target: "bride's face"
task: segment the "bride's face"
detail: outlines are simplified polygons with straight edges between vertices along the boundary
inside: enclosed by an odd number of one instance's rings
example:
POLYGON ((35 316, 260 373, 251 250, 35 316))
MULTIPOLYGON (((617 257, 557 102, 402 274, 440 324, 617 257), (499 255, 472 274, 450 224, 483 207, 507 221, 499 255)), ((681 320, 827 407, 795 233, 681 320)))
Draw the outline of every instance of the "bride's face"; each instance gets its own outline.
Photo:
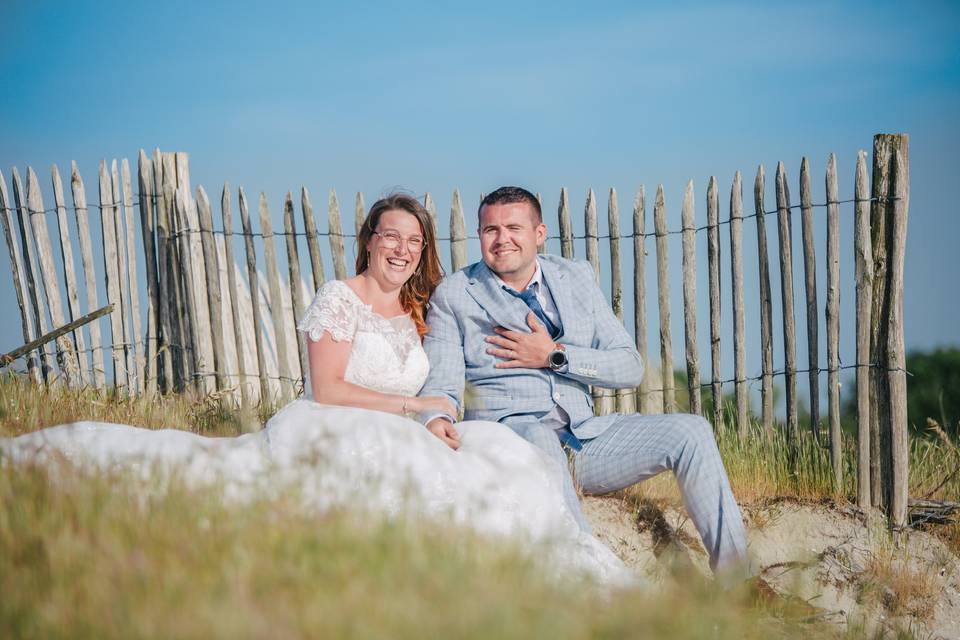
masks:
POLYGON ((377 227, 367 245, 369 256, 368 272, 381 283, 397 287, 401 286, 412 276, 420 261, 424 245, 424 236, 418 220, 414 215, 402 210, 390 210, 382 213, 377 227))

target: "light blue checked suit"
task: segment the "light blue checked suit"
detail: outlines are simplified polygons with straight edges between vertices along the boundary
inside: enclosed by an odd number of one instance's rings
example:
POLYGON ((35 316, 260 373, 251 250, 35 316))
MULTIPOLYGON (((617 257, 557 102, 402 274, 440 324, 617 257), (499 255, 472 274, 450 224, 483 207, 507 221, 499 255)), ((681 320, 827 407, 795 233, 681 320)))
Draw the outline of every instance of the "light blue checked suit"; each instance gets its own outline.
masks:
POLYGON ((588 385, 615 389, 639 386, 644 367, 632 341, 595 282, 593 268, 587 263, 542 254, 539 259, 545 283, 558 310, 563 332, 557 340, 566 347, 568 370, 559 374, 548 369, 494 368, 498 359, 486 352, 495 325, 528 333, 526 303, 503 290, 491 270, 481 261, 445 278, 431 298, 427 321, 430 330, 423 341, 432 367, 421 396, 445 396, 462 406, 465 382, 471 384, 463 414, 466 420, 500 421, 547 452, 563 470, 565 499, 584 531, 591 529, 582 513, 561 442, 554 428, 539 421, 558 405, 569 417, 569 429, 584 444, 581 450, 571 452, 575 477, 584 494, 603 494, 626 487, 669 469, 675 472, 690 516, 701 536, 715 570, 736 566, 745 561, 746 541, 742 521, 709 424, 701 417, 683 414, 661 415, 617 414, 595 417, 588 385))

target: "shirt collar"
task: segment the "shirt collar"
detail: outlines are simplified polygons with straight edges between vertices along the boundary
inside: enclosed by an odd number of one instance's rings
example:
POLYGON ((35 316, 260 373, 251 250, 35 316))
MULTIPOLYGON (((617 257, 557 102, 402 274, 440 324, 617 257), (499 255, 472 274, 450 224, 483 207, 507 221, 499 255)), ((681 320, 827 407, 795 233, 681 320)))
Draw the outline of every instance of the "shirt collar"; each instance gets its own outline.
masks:
MULTIPOLYGON (((543 277, 541 268, 538 258, 535 262, 535 271, 526 289, 531 289, 536 285, 536 290, 542 289, 543 277)), ((514 289, 508 285, 495 273, 493 274, 500 287, 509 290, 514 291, 514 289)))

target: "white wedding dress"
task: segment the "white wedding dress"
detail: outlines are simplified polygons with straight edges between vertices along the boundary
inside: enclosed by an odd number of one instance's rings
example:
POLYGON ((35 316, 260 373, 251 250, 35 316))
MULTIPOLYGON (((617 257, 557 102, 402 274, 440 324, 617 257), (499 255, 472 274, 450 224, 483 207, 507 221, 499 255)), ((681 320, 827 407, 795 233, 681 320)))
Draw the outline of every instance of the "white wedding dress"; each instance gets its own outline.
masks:
MULTIPOLYGON (((304 396, 277 412, 262 431, 231 438, 212 438, 174 429, 151 430, 106 423, 81 422, 53 427, 0 442, 0 462, 65 458, 74 462, 106 468, 121 466, 155 480, 158 471, 173 470, 181 480, 197 485, 221 484, 228 499, 238 499, 263 493, 296 491, 307 508, 316 509, 344 506, 396 517, 450 518, 485 534, 510 536, 546 558, 552 567, 587 572, 605 584, 620 584, 638 581, 614 554, 592 536, 582 533, 565 505, 560 486, 560 469, 541 451, 499 423, 471 421, 457 424, 462 446, 454 452, 419 423, 394 414, 356 408, 318 404, 304 396)), ((412 320, 406 315, 387 319, 375 313, 342 281, 330 281, 319 290, 298 327, 316 341, 326 331, 336 340, 352 342, 345 380, 386 393, 415 395, 427 378, 429 363, 412 320)))

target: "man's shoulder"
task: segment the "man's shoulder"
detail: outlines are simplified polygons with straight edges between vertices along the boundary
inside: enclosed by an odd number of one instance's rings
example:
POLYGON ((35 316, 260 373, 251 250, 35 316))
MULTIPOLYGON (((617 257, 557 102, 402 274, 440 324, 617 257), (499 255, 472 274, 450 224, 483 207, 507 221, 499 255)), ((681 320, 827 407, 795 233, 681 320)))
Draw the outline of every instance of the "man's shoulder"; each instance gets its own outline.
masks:
POLYGON ((569 259, 559 256, 548 254, 540 254, 537 259, 541 261, 541 265, 548 265, 548 268, 553 268, 559 271, 566 272, 571 272, 578 275, 593 277, 593 269, 591 264, 585 260, 569 259))

